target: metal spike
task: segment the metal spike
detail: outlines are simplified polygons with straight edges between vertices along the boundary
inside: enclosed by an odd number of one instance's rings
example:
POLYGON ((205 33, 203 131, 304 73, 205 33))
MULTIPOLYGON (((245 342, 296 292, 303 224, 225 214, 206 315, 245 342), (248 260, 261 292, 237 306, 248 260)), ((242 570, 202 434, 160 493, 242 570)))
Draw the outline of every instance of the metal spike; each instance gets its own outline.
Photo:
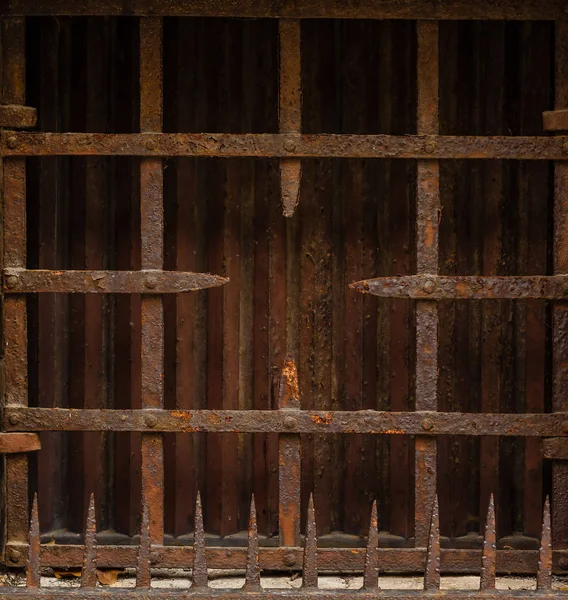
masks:
POLYGON ((365 561, 363 587, 366 590, 373 590, 378 588, 378 521, 377 504, 374 500, 372 507, 365 561))
POLYGON ((306 527, 305 543, 303 561, 303 568, 302 587, 310 589, 318 588, 317 552, 317 538, 313 494, 310 494, 306 527))
POLYGON ((205 539, 200 492, 197 493, 195 516, 194 533, 194 541, 193 545, 194 553, 192 577, 192 588, 205 588, 208 584, 208 576, 205 539))
POLYGON ((85 530, 84 551, 83 566, 82 570, 81 583, 81 588, 95 588, 97 579, 96 570, 96 555, 97 551, 96 532, 96 517, 94 495, 91 493, 89 504, 85 530))
POLYGON ((256 511, 254 496, 253 494, 251 501, 248 534, 248 541, 245 582, 243 589, 247 591, 261 591, 260 578, 259 551, 256 511))
POLYGON ((302 173, 302 162, 298 159, 283 159, 280 165, 281 179, 281 190, 283 213, 285 217, 292 217, 298 205, 300 197, 300 188, 302 173))
POLYGON ((38 506, 37 493, 34 494, 30 523, 29 536, 29 552, 27 568, 27 588, 40 588, 40 532, 38 512, 38 506))
POLYGON ((438 499, 436 494, 434 501, 431 520, 426 559, 424 586, 424 590, 436 590, 440 589, 440 542, 439 519, 438 499))
POLYGON ((536 589, 540 591, 545 590, 551 590, 552 586, 552 542, 551 527, 550 504, 548 496, 547 496, 544 507, 541 540, 539 555, 539 561, 537 575, 537 584, 536 589))
POLYGON ((480 585, 480 590, 495 589, 496 575, 496 525, 494 499, 493 493, 491 494, 487 513, 482 555, 482 559, 480 585))
POLYGON ((151 559, 151 547, 149 531, 149 514, 147 505, 143 504, 142 520, 138 550, 136 580, 136 588, 145 589, 150 589, 151 585, 151 573, 150 569, 151 559))

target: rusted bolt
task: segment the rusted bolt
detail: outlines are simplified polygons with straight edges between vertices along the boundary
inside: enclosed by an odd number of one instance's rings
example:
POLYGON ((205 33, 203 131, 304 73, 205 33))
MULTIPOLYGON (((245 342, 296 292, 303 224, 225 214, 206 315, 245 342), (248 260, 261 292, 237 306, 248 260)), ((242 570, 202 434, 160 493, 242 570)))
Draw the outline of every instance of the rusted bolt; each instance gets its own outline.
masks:
POLYGON ((423 287, 423 291, 426 293, 431 294, 435 291, 436 287, 436 282, 432 280, 428 280, 424 283, 423 287))
POLYGON ((17 139, 15 136, 11 136, 7 138, 6 143, 9 149, 14 149, 17 147, 18 143, 17 139))
POLYGON ((562 146, 562 152, 564 155, 568 155, 568 142, 564 142, 562 146))
POLYGON ((156 275, 152 274, 146 277, 145 282, 145 287, 148 289, 155 289, 158 284, 158 279, 156 275))
POLYGON ((17 414, 14 413, 9 415, 9 423, 12 425, 17 425, 20 421, 20 416, 17 414))
POLYGON ((429 154, 432 154, 436 149, 436 145, 433 141, 429 141, 425 143, 424 147, 424 151, 429 154))
POLYGON ((6 279, 6 287, 10 289, 13 289, 18 285, 19 279, 17 275, 8 275, 6 279))
POLYGON ((154 415, 147 415, 145 418, 145 422, 146 426, 151 428, 155 427, 158 423, 157 417, 154 415))
POLYGON ((127 416, 126 415, 122 415, 121 417, 121 421, 124 422, 127 420, 127 416))
POLYGON ((297 422, 295 418, 290 416, 286 416, 284 420, 284 427, 289 430, 294 429, 296 426, 297 422))
POLYGON ((292 152, 296 150, 297 146, 296 142, 293 140, 288 139, 284 142, 283 146, 284 150, 288 152, 292 152))
POLYGON ((296 557, 294 553, 292 552, 288 552, 284 557, 284 564, 289 567, 293 567, 296 563, 296 557))
POLYGON ((422 422, 422 427, 425 431, 429 431, 432 430, 433 426, 434 426, 433 423, 430 419, 424 419, 422 422))
POLYGON ((11 562, 17 562, 21 559, 22 555, 20 551, 14 548, 10 548, 8 551, 8 557, 11 562))
POLYGON ((157 143, 155 139, 150 139, 146 141, 145 145, 148 150, 152 150, 156 149, 157 145, 157 143))

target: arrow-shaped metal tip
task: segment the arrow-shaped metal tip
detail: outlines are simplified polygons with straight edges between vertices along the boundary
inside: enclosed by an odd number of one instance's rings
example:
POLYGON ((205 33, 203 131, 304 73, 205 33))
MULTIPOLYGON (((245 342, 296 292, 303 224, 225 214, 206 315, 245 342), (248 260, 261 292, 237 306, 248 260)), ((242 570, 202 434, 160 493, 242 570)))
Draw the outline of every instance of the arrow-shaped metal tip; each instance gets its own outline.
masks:
POLYGON ((310 494, 306 526, 305 545, 304 549, 302 587, 310 589, 318 588, 317 548, 317 539, 315 513, 313 498, 313 494, 310 494))
POLYGON ((26 576, 28 588, 40 588, 40 534, 37 493, 34 494, 30 523, 29 536, 29 553, 26 576))
POLYGON ((256 510, 254 497, 254 493, 251 497, 248 537, 248 541, 246 569, 245 583, 243 587, 246 591, 261 591, 260 578, 259 551, 256 510))
POLYGON ((95 508, 94 495, 91 493, 89 504, 85 529, 85 539, 83 565, 81 580, 81 588, 94 588, 96 585, 96 554, 97 550, 96 533, 96 513, 95 508))
POLYGON ((544 504, 543 518, 537 577, 537 591, 552 590, 552 540, 551 525, 550 504, 548 496, 544 504))
POLYGON ((495 589, 496 575, 496 524, 494 500, 493 494, 491 494, 488 507, 483 545, 480 584, 480 590, 495 589))
POLYGON ((201 500, 199 490, 197 494, 195 514, 194 533, 194 540, 193 545, 194 553, 192 577, 192 588, 206 588, 208 585, 208 579, 207 564, 206 549, 201 500))
POLYGON ((300 159, 282 159, 280 162, 280 176, 283 213, 285 217, 292 217, 299 203, 302 167, 300 159))
POLYGON ((368 542, 366 552, 364 572, 363 589, 368 590, 378 589, 378 521, 377 502, 374 500, 372 507, 368 538, 368 542))

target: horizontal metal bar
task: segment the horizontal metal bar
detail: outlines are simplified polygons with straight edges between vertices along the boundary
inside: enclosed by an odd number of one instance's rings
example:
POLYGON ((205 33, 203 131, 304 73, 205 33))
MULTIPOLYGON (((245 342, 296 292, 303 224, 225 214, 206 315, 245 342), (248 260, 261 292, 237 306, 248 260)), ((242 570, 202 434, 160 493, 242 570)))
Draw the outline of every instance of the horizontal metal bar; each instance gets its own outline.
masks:
POLYGON ((39 435, 35 433, 0 433, 0 454, 23 453, 40 450, 41 446, 39 435))
POLYGON ((568 275, 544 276, 511 276, 507 277, 487 276, 440 276, 433 274, 394 277, 382 277, 364 280, 350 284, 350 289, 363 293, 381 297, 412 298, 435 300, 450 299, 466 299, 470 300, 493 299, 564 299, 568 297, 568 275))
MULTIPOLYGON (((381 572, 402 573, 412 573, 423 572, 425 564, 425 550, 420 548, 378 548, 381 572)), ((365 548, 332 548, 318 547, 318 568, 320 572, 339 571, 363 571, 365 557, 365 548)), ((259 551, 261 569, 276 571, 296 570, 301 568, 303 548, 283 547, 261 547, 259 551)), ((497 572, 511 574, 530 574, 536 572, 538 564, 538 550, 497 550, 497 572)), ((82 565, 84 548, 81 544, 66 545, 50 543, 41 546, 41 566, 67 568, 82 565)), ((469 549, 441 549, 441 569, 443 573, 479 573, 481 562, 481 550, 469 549)), ((193 562, 193 547, 188 545, 164 546, 152 545, 152 568, 188 568, 193 562)), ((97 565, 102 568, 124 568, 135 567, 137 563, 137 545, 101 545, 97 546, 97 565)), ((244 569, 246 560, 247 547, 208 547, 206 551, 208 567, 214 569, 244 569)), ((7 544, 7 553, 11 566, 22 566, 26 565, 27 544, 7 544)), ((553 552, 553 563, 556 573, 568 569, 568 549, 553 552)))
POLYGON ((356 18, 379 19, 468 19, 553 20, 563 17, 565 5, 562 0, 525 0, 521 3, 517 0, 448 0, 432 2, 421 0, 359 0, 355 3, 342 0, 304 0, 300 2, 289 0, 245 0, 238 2, 231 0, 217 0, 213 2, 206 0, 41 0, 4 0, 0 5, 0 15, 22 16, 27 15, 48 15, 185 16, 211 16, 261 18, 356 18))
POLYGON ((128 134, 5 132, 2 136, 1 152, 6 156, 87 155, 187 156, 218 157, 307 157, 437 159, 493 159, 568 160, 568 136, 532 137, 431 136, 419 135, 396 136, 384 135, 343 135, 325 134, 315 135, 293 134, 212 134, 150 133, 128 134))
POLYGON ((557 460, 568 460, 568 439, 562 438, 549 438, 543 440, 543 454, 545 458, 557 460))
POLYGON ((228 278, 202 273, 152 270, 136 271, 118 271, 28 270, 11 268, 4 270, 3 288, 5 293, 93 293, 134 294, 164 294, 188 292, 225 285, 229 282, 228 278))
POLYGON ((267 589, 252 591, 241 589, 218 589, 203 587, 185 589, 181 588, 135 588, 131 589, 115 588, 107 591, 95 588, 72 589, 59 587, 41 588, 1 587, 0 592, 1 597, 17 597, 31 600, 40 599, 72 600, 78 597, 86 599, 95 599, 130 600, 135 597, 143 600, 155 598, 162 599, 177 598, 181 599, 222 598, 228 600, 239 600, 243 598, 286 598, 286 600, 304 600, 310 598, 325 600, 377 600, 379 593, 381 600, 397 600, 423 598, 444 598, 444 600, 460 600, 476 598, 489 600, 496 599, 502 600, 506 599, 537 598, 547 599, 568 598, 568 592, 555 590, 537 592, 533 591, 495 590, 474 591, 468 590, 427 591, 407 589, 397 590, 353 590, 308 588, 290 589, 267 589))
POLYGON ((37 110, 32 107, 20 105, 13 105, 5 104, 0 106, 0 127, 17 129, 34 127, 37 123, 37 110))
POLYGON ((543 114, 543 127, 545 131, 568 131, 568 109, 562 109, 564 110, 546 111, 543 114))
POLYGON ((568 436, 568 413, 530 414, 504 414, 460 413, 420 411, 408 413, 387 412, 367 410, 359 411, 299 411, 274 410, 174 410, 148 409, 124 410, 90 409, 39 408, 7 406, 5 410, 5 425, 8 430, 43 431, 106 431, 235 432, 252 433, 257 432, 312 433, 316 434, 331 433, 385 434, 390 435, 466 435, 471 436, 490 435, 535 437, 568 436))

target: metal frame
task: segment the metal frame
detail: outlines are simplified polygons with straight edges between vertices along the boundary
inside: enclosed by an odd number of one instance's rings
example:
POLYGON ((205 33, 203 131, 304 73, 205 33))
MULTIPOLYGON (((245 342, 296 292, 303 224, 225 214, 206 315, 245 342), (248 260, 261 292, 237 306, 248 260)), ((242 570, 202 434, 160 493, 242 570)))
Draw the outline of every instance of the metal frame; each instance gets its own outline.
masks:
MULTIPOLYGON (((545 510, 541 551, 496 551, 494 508, 490 501, 483 555, 477 550, 440 550, 436 489, 437 436, 442 434, 552 437, 545 455, 555 458, 553 508, 558 548, 554 555, 554 568, 568 569, 568 507, 562 490, 568 485, 565 438, 568 434, 568 409, 564 392, 568 379, 568 346, 563 341, 568 334, 568 256, 565 224, 568 218, 568 136, 530 137, 439 136, 438 19, 556 19, 557 113, 544 115, 547 130, 565 130, 568 101, 568 37, 565 1, 465 0, 434 2, 411 0, 340 2, 325 0, 302 2, 236 2, 81 0, 6 0, 1 7, 3 66, 0 150, 3 159, 4 247, 2 260, 4 303, 4 430, 9 431, 142 431, 142 504, 145 508, 140 548, 110 545, 96 550, 94 506, 91 502, 85 540, 82 596, 94 593, 94 565, 138 566, 137 587, 145 596, 165 594, 149 590, 149 566, 186 566, 194 559, 194 596, 208 596, 206 562, 215 567, 248 567, 244 593, 259 591, 259 568, 292 569, 300 566, 300 433, 360 433, 416 435, 415 548, 377 549, 376 506, 372 515, 368 550, 316 549, 314 507, 310 504, 303 563, 304 590, 280 594, 299 599, 316 592, 318 568, 365 569, 365 594, 375 593, 377 567, 411 571, 425 569, 425 590, 438 591, 440 571, 482 572, 482 597, 508 596, 494 591, 495 571, 538 572, 538 594, 550 592, 552 560, 548 503, 545 510), (416 413, 363 412, 318 412, 301 410, 296 367, 291 357, 284 364, 278 411, 169 411, 163 409, 163 295, 227 284, 228 280, 214 275, 163 271, 163 156, 280 157, 283 213, 290 218, 299 201, 302 157, 384 157, 418 160, 417 207, 418 268, 415 276, 375 279, 352 283, 352 290, 379 296, 417 298, 416 413), (279 134, 162 134, 162 15, 280 18, 280 57, 279 134), (553 277, 442 277, 438 276, 439 158, 556 160, 555 273, 553 277), (305 135, 301 134, 300 18, 417 18, 418 135, 305 135), (554 300, 554 414, 463 414, 436 412, 438 299, 546 298, 554 300), (140 134, 33 133, 16 131, 35 125, 35 109, 25 106, 25 16, 42 14, 101 15, 140 15, 140 134), (77 410, 27 408, 26 293, 142 293, 142 410, 77 410), (25 157, 57 155, 141 155, 141 271, 36 271, 26 270, 25 157), (251 511, 248 549, 205 548, 199 498, 194 548, 164 546, 163 521, 163 436, 163 432, 275 432, 279 434, 279 515, 281 548, 258 548, 254 502, 251 511), (434 506, 431 516, 423 507, 434 506)), ((28 481, 27 456, 21 452, 6 457, 6 562, 14 566, 28 565, 28 596, 50 594, 39 590, 39 562, 53 566, 80 562, 82 546, 40 546, 36 503, 34 507, 29 543, 27 535, 28 481)), ((390 599, 413 594, 382 593, 390 599)))

